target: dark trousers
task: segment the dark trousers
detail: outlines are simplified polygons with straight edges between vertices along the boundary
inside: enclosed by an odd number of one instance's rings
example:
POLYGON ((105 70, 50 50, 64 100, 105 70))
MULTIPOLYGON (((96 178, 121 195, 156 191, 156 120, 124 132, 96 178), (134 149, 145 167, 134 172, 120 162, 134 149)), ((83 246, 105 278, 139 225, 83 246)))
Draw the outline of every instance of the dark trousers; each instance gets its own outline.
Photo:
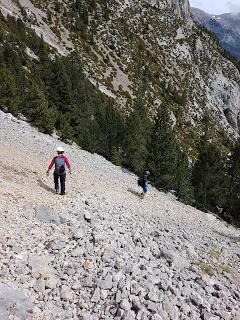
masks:
POLYGON ((61 175, 59 175, 54 172, 54 179, 55 189, 58 193, 59 187, 59 178, 60 180, 61 190, 61 194, 65 194, 65 185, 66 177, 66 173, 65 173, 61 175))

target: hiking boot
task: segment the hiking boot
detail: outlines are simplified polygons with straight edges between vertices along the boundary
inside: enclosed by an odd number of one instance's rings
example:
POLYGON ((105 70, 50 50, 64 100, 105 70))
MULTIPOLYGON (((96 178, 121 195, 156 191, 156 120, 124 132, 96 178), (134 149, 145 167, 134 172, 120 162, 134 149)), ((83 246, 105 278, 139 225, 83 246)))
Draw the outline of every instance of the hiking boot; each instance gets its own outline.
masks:
POLYGON ((65 192, 61 192, 60 195, 65 195, 65 192))

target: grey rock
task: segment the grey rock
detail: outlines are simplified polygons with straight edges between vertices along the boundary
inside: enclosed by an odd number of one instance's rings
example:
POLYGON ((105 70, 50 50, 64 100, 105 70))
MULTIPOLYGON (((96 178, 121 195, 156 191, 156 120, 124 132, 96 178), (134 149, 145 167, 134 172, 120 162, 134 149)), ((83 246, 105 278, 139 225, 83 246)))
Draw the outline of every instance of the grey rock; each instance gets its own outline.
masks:
POLYGON ((163 318, 158 314, 154 314, 156 315, 152 315, 151 320, 163 320, 163 318))
POLYGON ((161 249, 161 255, 168 261, 173 264, 176 269, 181 270, 189 266, 190 265, 189 262, 175 251, 171 250, 163 249, 161 249))
POLYGON ((7 312, 5 307, 3 305, 2 306, 0 301, 0 303, 0 319, 3 320, 10 320, 10 319, 7 312))
POLYGON ((118 290, 116 294, 116 295, 115 299, 116 303, 120 303, 121 299, 122 299, 122 295, 120 290, 118 290))
POLYGON ((100 295, 101 293, 100 288, 96 288, 93 295, 91 299, 91 302, 98 303, 100 300, 100 295))
POLYGON ((131 310, 125 312, 123 317, 121 318, 124 320, 135 320, 136 318, 135 312, 131 310))
POLYGON ((201 306, 203 304, 203 300, 201 296, 197 294, 193 294, 195 295, 192 295, 191 299, 192 303, 198 306, 201 306))
POLYGON ((65 248, 66 246, 66 242, 58 239, 55 239, 55 240, 47 242, 46 247, 47 247, 54 251, 59 250, 61 250, 65 248))
POLYGON ((148 297, 151 301, 155 302, 159 302, 161 301, 161 297, 160 292, 155 286, 153 290, 152 290, 148 293, 148 297))
POLYGON ((116 317, 118 317, 120 320, 122 318, 125 312, 123 312, 125 311, 119 308, 117 312, 116 317))
POLYGON ((158 315, 162 317, 162 319, 167 320, 171 320, 169 316, 167 311, 160 309, 157 313, 158 315))
POLYGON ((37 279, 35 284, 34 286, 34 290, 39 293, 44 293, 45 291, 45 280, 41 279, 37 279))
POLYGON ((14 245, 12 248, 13 251, 17 254, 21 253, 22 249, 19 245, 14 245))
POLYGON ((85 222, 86 221, 89 223, 91 223, 93 219, 92 215, 88 212, 87 211, 84 215, 85 222))
POLYGON ((159 310, 159 305, 160 304, 156 303, 150 301, 148 302, 147 302, 146 306, 148 310, 152 312, 156 312, 156 314, 159 310))
POLYGON ((120 305, 121 309, 126 310, 126 311, 131 309, 131 305, 127 299, 123 299, 120 303, 120 305))
POLYGON ((240 318, 240 311, 238 313, 237 311, 237 315, 236 313, 231 320, 239 320, 240 318))
POLYGON ((169 298, 165 298, 162 303, 163 309, 165 311, 166 311, 171 319, 176 319, 177 317, 177 309, 173 302, 169 300, 167 299, 169 298))
POLYGON ((28 261, 28 265, 31 267, 32 271, 32 275, 37 278, 40 277, 45 278, 43 279, 52 277, 55 273, 54 269, 53 268, 49 266, 50 261, 50 257, 46 255, 38 256, 40 255, 30 255, 28 261))
POLYGON ((36 216, 36 218, 40 221, 44 223, 54 223, 54 224, 58 225, 62 222, 60 222, 60 218, 58 214, 54 212, 51 208, 48 207, 43 205, 40 205, 35 208, 36 216))
POLYGON ((89 276, 85 277, 82 281, 82 286, 85 287, 92 288, 93 286, 93 281, 92 277, 89 276))
POLYGON ((81 288, 81 284, 79 283, 75 283, 72 285, 72 289, 75 290, 79 290, 81 288))
POLYGON ((138 295, 141 290, 141 286, 136 282, 132 282, 131 285, 130 290, 131 294, 136 295, 138 295))
POLYGON ((104 300, 108 297, 108 292, 110 291, 106 290, 101 290, 101 299, 104 300))
POLYGON ((66 272, 68 276, 72 276, 76 274, 76 270, 75 269, 70 267, 71 268, 68 268, 66 272))
POLYGON ((83 239, 85 235, 85 233, 80 229, 78 229, 74 231, 73 234, 73 239, 80 240, 78 239, 83 239))
POLYGON ((186 315, 188 315, 191 310, 190 306, 188 304, 184 303, 184 305, 183 303, 180 309, 181 311, 182 312, 186 315))
POLYGON ((8 318, 5 311, 9 309, 10 315, 18 317, 20 320, 24 320, 29 319, 30 315, 28 311, 32 308, 32 305, 29 299, 24 295, 23 291, 14 284, 10 283, 11 284, 0 284, 0 310, 3 316, 0 319, 2 320, 2 318, 8 320, 8 318))
POLYGON ((52 278, 48 279, 45 283, 45 287, 48 289, 54 289, 58 286, 57 285, 58 282, 56 278, 52 278))
POLYGON ((111 290, 113 286, 112 276, 111 275, 107 275, 105 279, 102 279, 97 282, 98 287, 102 289, 109 290, 111 290))
POLYGON ((163 291, 167 291, 169 286, 169 282, 170 284, 169 280, 162 279, 161 281, 160 279, 159 285, 158 285, 160 289, 165 290, 163 291))
POLYGON ((72 291, 69 287, 64 285, 65 286, 62 286, 60 293, 60 298, 65 301, 72 301, 73 299, 73 295, 72 291))
POLYGON ((78 247, 74 249, 71 254, 72 257, 83 257, 84 251, 84 249, 80 247, 78 247))
POLYGON ((132 308, 135 312, 139 311, 143 309, 143 305, 142 302, 141 302, 139 297, 135 296, 130 296, 130 300, 132 304, 132 308))
POLYGON ((141 309, 137 314, 136 319, 139 320, 147 320, 152 319, 150 318, 151 314, 150 312, 144 309, 141 309))

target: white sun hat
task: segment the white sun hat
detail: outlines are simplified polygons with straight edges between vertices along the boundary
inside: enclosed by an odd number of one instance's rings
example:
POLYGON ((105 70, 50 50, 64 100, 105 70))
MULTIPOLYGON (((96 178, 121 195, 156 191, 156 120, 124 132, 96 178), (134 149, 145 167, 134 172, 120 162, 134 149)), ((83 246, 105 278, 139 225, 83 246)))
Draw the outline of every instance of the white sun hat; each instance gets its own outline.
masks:
POLYGON ((59 146, 60 147, 57 147, 56 151, 59 152, 64 152, 64 151, 63 147, 59 146))

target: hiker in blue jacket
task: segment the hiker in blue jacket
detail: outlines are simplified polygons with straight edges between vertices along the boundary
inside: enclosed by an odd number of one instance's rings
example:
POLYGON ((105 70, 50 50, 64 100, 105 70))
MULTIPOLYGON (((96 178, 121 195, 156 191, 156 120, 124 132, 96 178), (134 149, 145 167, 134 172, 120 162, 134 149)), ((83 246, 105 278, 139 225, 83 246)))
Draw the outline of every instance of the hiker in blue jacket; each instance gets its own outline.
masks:
POLYGON ((148 192, 148 188, 147 183, 148 177, 150 174, 150 172, 148 171, 144 171, 142 175, 138 178, 138 184, 141 188, 142 186, 143 191, 142 191, 141 196, 142 200, 144 198, 146 193, 148 192))

